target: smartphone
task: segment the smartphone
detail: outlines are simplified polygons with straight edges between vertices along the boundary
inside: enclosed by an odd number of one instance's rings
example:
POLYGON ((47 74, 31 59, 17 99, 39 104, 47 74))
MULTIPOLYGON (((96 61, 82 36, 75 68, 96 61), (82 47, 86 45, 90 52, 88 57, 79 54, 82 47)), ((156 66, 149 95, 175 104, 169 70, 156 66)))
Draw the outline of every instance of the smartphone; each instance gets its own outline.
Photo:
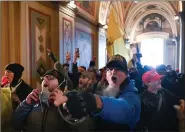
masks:
POLYGON ((79 57, 79 48, 76 48, 75 52, 76 52, 78 59, 79 57))

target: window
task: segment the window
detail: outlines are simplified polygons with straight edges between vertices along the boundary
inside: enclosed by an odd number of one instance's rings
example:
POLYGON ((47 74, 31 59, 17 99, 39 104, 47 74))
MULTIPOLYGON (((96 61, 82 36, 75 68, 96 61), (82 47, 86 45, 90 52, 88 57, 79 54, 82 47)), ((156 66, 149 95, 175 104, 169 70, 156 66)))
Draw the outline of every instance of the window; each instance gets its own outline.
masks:
POLYGON ((150 39, 146 39, 142 41, 141 42, 141 51, 142 55, 141 62, 143 65, 147 65, 155 67, 158 65, 163 64, 163 52, 164 40, 160 38, 152 38, 150 39))

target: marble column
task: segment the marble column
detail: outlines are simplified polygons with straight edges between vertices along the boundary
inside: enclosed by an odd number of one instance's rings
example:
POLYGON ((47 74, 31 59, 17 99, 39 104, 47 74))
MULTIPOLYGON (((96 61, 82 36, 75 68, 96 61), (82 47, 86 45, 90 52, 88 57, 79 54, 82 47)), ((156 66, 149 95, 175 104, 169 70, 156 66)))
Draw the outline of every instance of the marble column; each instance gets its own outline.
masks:
MULTIPOLYGON (((0 49, 2 49, 2 40, 1 42, 2 38, 2 7, 1 9, 2 3, 1 5, 2 1, 0 1, 0 49)), ((0 55, 0 65, 2 66, 2 54, 1 53, 3 52, 0 51, 1 52, 0 55)), ((0 79, 2 76, 2 68, 0 70, 0 79)))
POLYGON ((98 49, 97 47, 98 51, 98 58, 97 56, 98 60, 98 68, 100 68, 104 67, 107 61, 107 54, 106 39, 106 30, 100 26, 99 29, 98 44, 98 49))
POLYGON ((185 73, 185 55, 184 57, 185 53, 184 55, 185 51, 185 45, 184 47, 185 43, 185 2, 184 1, 182 2, 183 10, 184 11, 180 12, 180 57, 179 61, 180 60, 179 64, 180 68, 179 66, 180 69, 180 72, 185 73))

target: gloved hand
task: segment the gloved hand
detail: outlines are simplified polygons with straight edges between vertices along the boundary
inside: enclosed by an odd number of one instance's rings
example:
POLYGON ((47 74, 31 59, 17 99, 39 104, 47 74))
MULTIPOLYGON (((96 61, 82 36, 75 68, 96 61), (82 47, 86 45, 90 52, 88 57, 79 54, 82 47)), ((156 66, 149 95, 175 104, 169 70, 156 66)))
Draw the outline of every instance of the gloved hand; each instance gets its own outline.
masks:
POLYGON ((47 49, 48 53, 48 55, 55 64, 57 61, 57 60, 53 52, 49 49, 47 49))
POLYGON ((92 111, 96 109, 96 101, 95 96, 91 93, 87 92, 83 92, 71 91, 70 93, 69 91, 66 95, 68 99, 68 101, 66 103, 67 108, 70 113, 74 118, 78 118, 78 119, 83 117, 87 115, 92 112, 92 111))

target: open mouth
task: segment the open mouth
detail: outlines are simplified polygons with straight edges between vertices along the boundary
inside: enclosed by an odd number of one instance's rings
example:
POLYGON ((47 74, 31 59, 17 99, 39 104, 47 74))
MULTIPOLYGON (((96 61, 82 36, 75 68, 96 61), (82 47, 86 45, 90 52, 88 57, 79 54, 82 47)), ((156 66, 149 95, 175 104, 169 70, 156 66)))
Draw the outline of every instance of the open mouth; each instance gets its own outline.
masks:
POLYGON ((82 81, 79 81, 79 84, 82 85, 82 81))
POLYGON ((44 87, 48 87, 48 86, 45 82, 44 87))
POLYGON ((115 83, 116 83, 117 79, 117 77, 116 76, 112 76, 111 80, 115 83))

